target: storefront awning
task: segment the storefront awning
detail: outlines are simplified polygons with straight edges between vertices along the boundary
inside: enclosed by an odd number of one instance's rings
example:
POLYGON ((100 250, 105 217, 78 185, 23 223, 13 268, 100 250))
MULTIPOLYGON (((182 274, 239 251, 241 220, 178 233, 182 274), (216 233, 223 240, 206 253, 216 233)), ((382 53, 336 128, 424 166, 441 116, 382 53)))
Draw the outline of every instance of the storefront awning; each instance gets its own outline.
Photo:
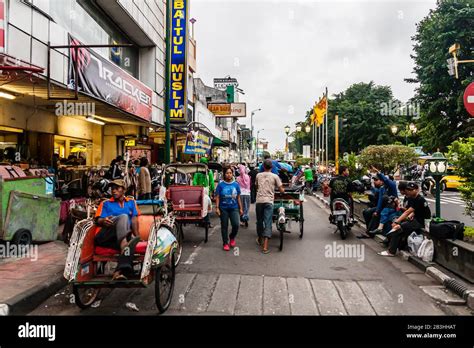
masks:
POLYGON ((220 138, 214 137, 213 140, 212 146, 223 147, 230 147, 230 143, 222 140, 220 138))

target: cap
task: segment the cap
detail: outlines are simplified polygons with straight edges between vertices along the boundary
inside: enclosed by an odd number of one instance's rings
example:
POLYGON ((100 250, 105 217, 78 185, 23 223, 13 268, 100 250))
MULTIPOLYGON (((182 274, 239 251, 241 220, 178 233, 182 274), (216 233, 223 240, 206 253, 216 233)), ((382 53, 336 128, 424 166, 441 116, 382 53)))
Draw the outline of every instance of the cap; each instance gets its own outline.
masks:
POLYGON ((419 189, 419 185, 415 182, 408 182, 407 185, 407 189, 412 190, 414 190, 419 189))
POLYGON ((126 186, 125 183, 123 179, 118 179, 111 181, 109 184, 109 186, 116 186, 123 187, 125 190, 126 186))

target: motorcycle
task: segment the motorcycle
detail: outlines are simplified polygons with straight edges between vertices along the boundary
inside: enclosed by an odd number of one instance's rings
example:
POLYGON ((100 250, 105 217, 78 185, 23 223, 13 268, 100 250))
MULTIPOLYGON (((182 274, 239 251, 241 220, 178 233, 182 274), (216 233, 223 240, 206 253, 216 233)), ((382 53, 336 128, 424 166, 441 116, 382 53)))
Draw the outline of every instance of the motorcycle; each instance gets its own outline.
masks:
MULTIPOLYGON (((342 240, 346 239, 347 235, 354 223, 351 218, 351 208, 349 203, 345 199, 339 198, 335 198, 331 203, 331 213, 329 217, 330 223, 336 225, 337 229, 335 232, 339 231, 342 240)), ((352 190, 350 191, 361 193, 365 192, 365 187, 363 183, 359 180, 355 180, 352 184, 352 190)))
MULTIPOLYGON (((426 176, 422 182, 421 183, 421 189, 424 196, 427 196, 429 192, 433 197, 436 193, 436 182, 432 176, 426 176)), ((444 185, 440 184, 440 192, 443 192, 444 188, 444 185)))
POLYGON ((348 233, 352 225, 349 220, 351 209, 348 202, 341 198, 337 198, 333 200, 331 207, 332 212, 330 216, 330 222, 338 227, 337 228, 336 232, 339 231, 342 240, 346 239, 348 233))

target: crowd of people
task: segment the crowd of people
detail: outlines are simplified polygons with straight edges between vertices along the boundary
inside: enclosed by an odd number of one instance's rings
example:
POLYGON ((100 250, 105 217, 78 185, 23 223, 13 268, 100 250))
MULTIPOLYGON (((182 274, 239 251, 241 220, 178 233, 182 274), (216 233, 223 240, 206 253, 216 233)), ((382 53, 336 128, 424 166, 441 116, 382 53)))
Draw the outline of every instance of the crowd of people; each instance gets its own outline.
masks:
MULTIPOLYGON (((276 192, 284 192, 283 184, 294 185, 302 180, 310 194, 318 180, 319 172, 311 165, 290 168, 267 156, 260 165, 234 164, 223 165, 222 175, 210 169, 209 174, 199 173, 192 175, 175 175, 174 179, 175 183, 185 183, 204 187, 205 197, 205 209, 204 223, 210 224, 209 214, 212 210, 212 198, 215 198, 215 211, 220 221, 223 250, 227 251, 236 247, 239 228, 249 228, 251 204, 255 204, 257 235, 256 241, 264 254, 269 253, 269 241, 272 235, 273 204, 276 192)), ((430 217, 429 205, 421 194, 417 183, 401 181, 397 184, 393 178, 372 167, 371 170, 373 179, 371 193, 373 206, 362 211, 367 229, 357 238, 373 238, 377 233, 387 236, 387 250, 378 254, 382 256, 394 256, 411 232, 421 230, 424 226, 424 219, 430 217), (399 191, 403 198, 399 197, 399 191)), ((139 200, 152 199, 151 177, 148 160, 144 158, 135 161, 128 169, 129 175, 123 174, 123 158, 117 157, 112 163, 107 174, 114 183, 126 177, 123 187, 127 190, 125 195, 132 195, 139 200)), ((333 176, 328 185, 331 203, 336 198, 344 199, 351 207, 350 225, 354 222, 354 211, 351 193, 355 191, 354 184, 349 178, 349 168, 340 166, 338 176, 333 176)), ((200 163, 208 164, 208 159, 202 156, 200 163)))

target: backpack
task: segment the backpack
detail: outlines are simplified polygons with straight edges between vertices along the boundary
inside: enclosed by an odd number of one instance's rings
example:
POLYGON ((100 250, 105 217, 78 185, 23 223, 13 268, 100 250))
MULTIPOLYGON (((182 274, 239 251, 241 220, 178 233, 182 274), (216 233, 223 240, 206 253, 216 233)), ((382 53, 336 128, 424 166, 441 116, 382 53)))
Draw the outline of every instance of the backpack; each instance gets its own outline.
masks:
POLYGON ((463 240, 464 236, 464 229, 465 225, 462 222, 454 220, 437 222, 433 220, 430 223, 429 232, 432 237, 436 239, 451 239, 455 240, 456 239, 463 240))

